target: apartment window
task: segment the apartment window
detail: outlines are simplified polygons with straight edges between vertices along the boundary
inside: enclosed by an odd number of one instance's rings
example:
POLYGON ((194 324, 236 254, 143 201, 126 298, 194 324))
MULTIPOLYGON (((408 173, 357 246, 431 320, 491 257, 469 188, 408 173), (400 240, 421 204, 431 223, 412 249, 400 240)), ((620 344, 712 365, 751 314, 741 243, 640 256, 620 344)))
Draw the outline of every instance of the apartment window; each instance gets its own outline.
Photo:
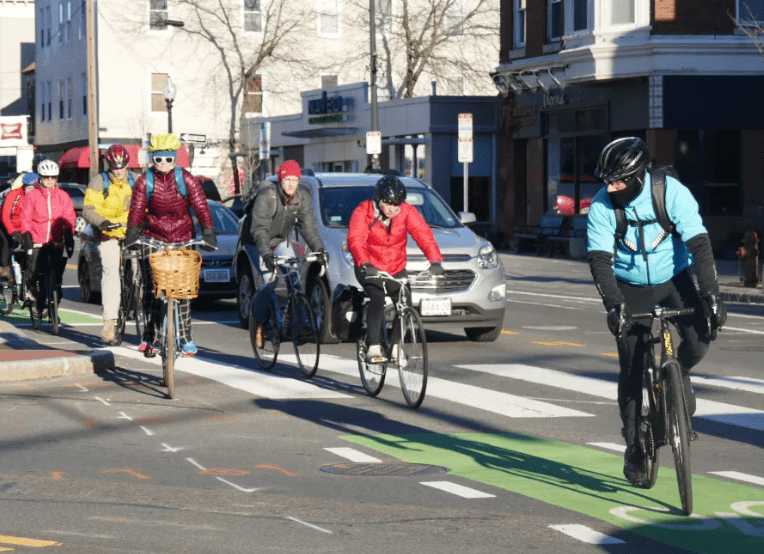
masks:
POLYGON ((244 14, 244 30, 247 32, 262 32, 261 19, 261 11, 260 0, 244 0, 243 12, 244 14))
POLYGON ((764 21, 764 0, 737 0, 737 7, 738 21, 742 24, 754 25, 756 24, 761 25, 764 21))
POLYGON ((612 0, 612 6, 611 25, 620 25, 635 24, 635 0, 612 0))
POLYGON ((72 25, 72 11, 71 0, 67 0, 66 5, 66 11, 65 16, 66 14, 65 31, 65 42, 70 44, 72 37, 71 29, 72 25))
POLYGON ((64 112, 65 90, 65 85, 64 80, 59 80, 59 85, 58 89, 59 95, 58 94, 59 106, 59 119, 64 119, 64 112))
POLYGON ((526 4, 527 0, 515 0, 515 16, 514 20, 515 24, 515 47, 521 47, 525 45, 525 35, 526 13, 526 4))
POLYGON ((82 95, 82 112, 83 116, 87 116, 87 79, 86 74, 80 74, 80 83, 82 95))
POLYGON ((67 119, 72 119, 72 114, 73 92, 73 85, 72 78, 68 76, 67 81, 67 119))
POLYGON ((45 12, 44 8, 39 8, 39 16, 38 18, 40 34, 40 46, 42 49, 45 45, 45 12))
POLYGON ((86 0, 82 0, 80 7, 79 30, 79 39, 85 38, 86 34, 86 29, 87 25, 86 20, 86 0))
POLYGON ((52 84, 49 80, 46 84, 46 91, 47 113, 47 120, 50 121, 52 120, 52 84))
POLYGON ((550 42, 560 40, 563 28, 562 9, 562 0, 548 0, 548 38, 550 42))
POLYGON ((59 44, 63 44, 64 40, 64 4, 63 0, 58 4, 58 40, 59 44))
POLYGON ((324 36, 329 35, 339 35, 340 5, 340 0, 318 0, 318 7, 317 12, 318 18, 319 34, 324 36))
POLYGON ((574 31, 586 30, 588 27, 588 0, 573 0, 573 17, 574 31))
POLYGON ((50 5, 46 7, 45 22, 46 42, 46 46, 50 46, 51 38, 52 16, 51 9, 50 5))
POLYGON ((375 7, 377 31, 383 34, 390 33, 392 30, 392 0, 376 0, 375 7))
POLYGON ((164 22, 168 19, 168 0, 149 0, 149 14, 150 30, 164 30, 168 27, 164 22))
POLYGON ((165 100, 163 95, 162 90, 166 83, 168 78, 168 73, 151 73, 151 112, 166 112, 167 108, 165 100))
POLYGON ((321 89, 325 89, 338 86, 338 75, 321 75, 321 89))
POLYGON ((261 73, 245 77, 245 87, 242 111, 245 114, 253 114, 262 113, 263 109, 263 100, 262 77, 261 73))
POLYGON ((463 34, 463 27, 462 27, 464 16, 464 9, 463 0, 453 0, 447 8, 445 16, 446 24, 446 28, 449 29, 448 36, 455 36, 463 34))

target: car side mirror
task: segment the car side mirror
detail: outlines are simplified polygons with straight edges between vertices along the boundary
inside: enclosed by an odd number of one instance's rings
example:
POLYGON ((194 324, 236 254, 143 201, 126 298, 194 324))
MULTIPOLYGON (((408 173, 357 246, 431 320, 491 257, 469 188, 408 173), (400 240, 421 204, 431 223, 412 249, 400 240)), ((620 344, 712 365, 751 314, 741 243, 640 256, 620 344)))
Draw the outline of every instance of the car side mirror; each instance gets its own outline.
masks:
POLYGON ((460 221, 463 225, 469 225, 474 223, 477 221, 474 213, 470 212, 458 212, 459 217, 460 221))

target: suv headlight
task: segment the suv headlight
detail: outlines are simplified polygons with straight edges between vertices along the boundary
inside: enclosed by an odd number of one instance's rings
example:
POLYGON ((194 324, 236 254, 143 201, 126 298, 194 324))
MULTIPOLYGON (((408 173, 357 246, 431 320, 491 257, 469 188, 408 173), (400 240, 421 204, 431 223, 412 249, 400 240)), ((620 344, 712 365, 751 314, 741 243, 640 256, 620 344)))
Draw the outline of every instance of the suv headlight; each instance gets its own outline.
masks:
POLYGON ((489 243, 480 248, 478 255, 478 267, 488 269, 497 267, 499 264, 499 259, 497 254, 493 246, 489 243))

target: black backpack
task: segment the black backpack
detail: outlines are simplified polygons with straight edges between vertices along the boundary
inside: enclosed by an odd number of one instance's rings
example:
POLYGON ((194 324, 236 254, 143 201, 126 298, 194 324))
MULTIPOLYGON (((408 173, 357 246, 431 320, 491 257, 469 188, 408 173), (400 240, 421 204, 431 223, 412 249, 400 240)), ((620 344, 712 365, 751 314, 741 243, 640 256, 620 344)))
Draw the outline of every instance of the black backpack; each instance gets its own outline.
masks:
MULTIPOLYGON (((679 236, 675 226, 668 216, 665 203, 666 175, 679 180, 678 174, 672 166, 654 166, 650 171, 652 187, 652 199, 655 215, 655 219, 634 221, 627 219, 623 207, 619 205, 614 205, 614 210, 616 221, 616 225, 613 259, 615 259, 619 242, 623 243, 625 247, 633 252, 637 252, 637 246, 630 241, 625 240, 626 233, 628 226, 640 227, 639 237, 643 240, 642 227, 656 223, 660 224, 662 231, 650 246, 654 248, 670 235, 679 236)), ((646 255, 644 247, 642 254, 646 255)))

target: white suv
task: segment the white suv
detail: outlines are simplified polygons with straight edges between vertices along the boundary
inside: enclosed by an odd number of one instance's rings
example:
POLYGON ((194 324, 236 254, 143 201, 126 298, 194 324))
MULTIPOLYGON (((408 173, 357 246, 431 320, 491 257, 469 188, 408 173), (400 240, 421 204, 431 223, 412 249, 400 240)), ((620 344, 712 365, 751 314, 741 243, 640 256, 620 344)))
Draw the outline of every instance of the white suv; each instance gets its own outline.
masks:
MULTIPOLYGON (((408 192, 406 202, 416 206, 431 227, 444 259, 445 274, 441 277, 416 284, 412 287, 414 306, 418 309, 427 328, 462 327, 470 340, 482 342, 494 341, 501 333, 506 306, 506 288, 504 268, 491 242, 478 236, 464 224, 476 221, 472 213, 461 213, 461 221, 431 186, 417 179, 400 177, 408 192)), ((364 294, 354 275, 354 262, 347 245, 348 226, 352 212, 360 202, 372 197, 374 186, 381 176, 377 174, 317 173, 301 177, 301 186, 311 191, 319 231, 330 258, 328 269, 322 277, 317 267, 307 269, 304 276, 305 286, 317 314, 323 342, 335 342, 348 339, 354 321, 360 322, 358 298, 364 294)), ((258 275, 246 250, 240 244, 234 259, 238 286, 237 303, 240 322, 246 327, 251 296, 258 283, 258 275)), ((421 271, 430 264, 410 236, 407 248, 407 268, 410 274, 421 271)), ((297 241, 302 241, 298 230, 297 241)))

